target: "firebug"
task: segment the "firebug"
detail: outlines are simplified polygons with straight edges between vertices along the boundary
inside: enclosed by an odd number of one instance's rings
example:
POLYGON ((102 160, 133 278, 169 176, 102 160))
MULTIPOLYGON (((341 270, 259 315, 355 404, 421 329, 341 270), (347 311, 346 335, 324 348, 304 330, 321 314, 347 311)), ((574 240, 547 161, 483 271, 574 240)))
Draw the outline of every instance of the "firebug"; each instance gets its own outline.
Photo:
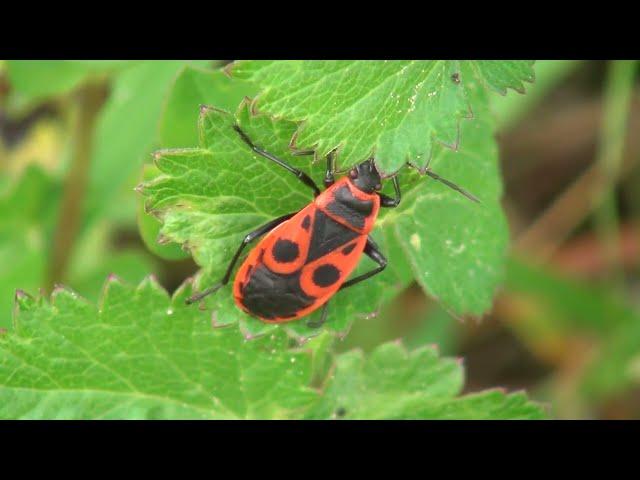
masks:
MULTIPOLYGON (((232 259, 223 278, 213 286, 189 298, 186 303, 193 303, 218 290, 229 282, 234 268, 245 247, 258 238, 264 236, 252 250, 237 271, 233 287, 235 302, 243 311, 269 323, 288 322, 308 315, 319 308, 323 308, 318 326, 326 320, 328 301, 339 291, 355 285, 383 271, 387 265, 386 258, 370 235, 380 208, 396 208, 401 202, 401 193, 397 176, 391 177, 396 194, 393 198, 381 193, 382 179, 372 157, 351 169, 346 176, 335 181, 335 150, 327 155, 327 166, 324 180, 325 190, 321 192, 315 183, 307 174, 254 144, 241 128, 235 124, 235 129, 245 143, 257 154, 277 164, 294 175, 314 192, 314 200, 299 211, 278 217, 246 235, 232 259), (354 278, 348 279, 363 253, 377 263, 377 267, 354 278)), ((478 201, 475 197, 458 186, 427 169, 426 174, 474 201, 478 201)), ((297 154, 314 154, 313 150, 297 154)))

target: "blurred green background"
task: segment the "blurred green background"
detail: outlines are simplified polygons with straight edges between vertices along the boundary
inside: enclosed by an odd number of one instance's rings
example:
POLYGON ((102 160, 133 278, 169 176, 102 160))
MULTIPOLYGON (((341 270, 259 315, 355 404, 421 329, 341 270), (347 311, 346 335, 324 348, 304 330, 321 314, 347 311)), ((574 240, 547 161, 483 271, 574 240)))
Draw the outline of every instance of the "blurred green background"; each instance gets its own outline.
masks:
MULTIPOLYGON (((492 105, 500 127, 498 137, 506 193, 503 202, 511 226, 512 246, 504 287, 496 298, 493 311, 478 321, 453 319, 413 285, 376 318, 358 321, 340 346, 341 351, 358 346, 368 350, 389 339, 404 337, 410 346, 436 343, 444 354, 462 356, 467 370, 467 393, 499 385, 511 390, 526 389, 532 398, 549 404, 552 416, 560 418, 640 418, 640 104, 637 61, 537 61, 535 82, 524 95, 494 96, 492 105)), ((243 96, 255 93, 251 85, 235 83, 216 70, 227 62, 209 61, 29 61, 0 61, 0 328, 9 328, 15 289, 50 291, 56 283, 64 283, 94 301, 97 297, 109 272, 135 283, 152 271, 171 292, 197 267, 176 245, 158 245, 155 241, 159 226, 156 220, 144 215, 135 187, 150 170, 151 152, 160 147, 195 146, 198 104, 205 103, 233 110, 243 96)))

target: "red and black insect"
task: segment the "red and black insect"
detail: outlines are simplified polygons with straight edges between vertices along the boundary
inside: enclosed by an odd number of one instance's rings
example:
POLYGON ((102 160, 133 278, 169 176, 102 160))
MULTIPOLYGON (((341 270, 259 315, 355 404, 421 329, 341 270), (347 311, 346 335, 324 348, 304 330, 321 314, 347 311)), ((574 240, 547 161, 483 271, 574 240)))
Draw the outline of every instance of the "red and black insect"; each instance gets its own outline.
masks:
MULTIPOLYGON (((237 125, 233 127, 254 152, 279 165, 295 175, 314 191, 315 200, 299 211, 276 218, 246 235, 232 259, 224 276, 217 284, 189 298, 186 303, 193 303, 216 291, 229 282, 234 267, 246 245, 266 234, 250 253, 239 268, 234 281, 233 292, 236 303, 243 311, 269 323, 280 323, 297 319, 323 307, 319 324, 325 322, 328 302, 337 291, 350 287, 383 271, 387 264, 387 260, 369 234, 373 227, 380 208, 394 208, 400 204, 401 194, 397 176, 392 177, 395 199, 380 193, 382 181, 373 159, 369 159, 350 170, 348 175, 336 181, 334 151, 327 156, 327 167, 324 182, 326 189, 322 192, 308 175, 255 145, 237 125), (363 252, 378 264, 376 268, 352 279, 346 280, 357 265, 363 252)), ((427 169, 427 174, 473 200, 477 199, 454 184, 427 169)), ((298 154, 313 154, 312 150, 298 154)))

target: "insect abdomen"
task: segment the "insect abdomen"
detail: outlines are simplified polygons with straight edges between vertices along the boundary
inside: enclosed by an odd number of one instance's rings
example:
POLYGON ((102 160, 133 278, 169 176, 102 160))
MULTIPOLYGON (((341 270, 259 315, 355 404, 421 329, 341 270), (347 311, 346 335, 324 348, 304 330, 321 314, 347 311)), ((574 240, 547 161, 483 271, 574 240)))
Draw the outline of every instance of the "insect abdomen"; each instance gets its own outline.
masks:
POLYGON ((356 267, 367 240, 367 234, 373 227, 379 208, 379 197, 374 194, 368 194, 356 189, 346 178, 339 181, 316 198, 315 202, 306 207, 293 217, 269 232, 245 261, 238 272, 234 287, 236 302, 246 311, 267 321, 278 322, 295 319, 308 314, 320 307, 336 292, 356 267))
POLYGON ((241 289, 242 296, 241 303, 250 312, 264 319, 287 318, 295 318, 300 311, 312 305, 316 299, 304 293, 300 285, 300 271, 292 274, 279 274, 271 271, 263 263, 253 269, 247 283, 241 289))

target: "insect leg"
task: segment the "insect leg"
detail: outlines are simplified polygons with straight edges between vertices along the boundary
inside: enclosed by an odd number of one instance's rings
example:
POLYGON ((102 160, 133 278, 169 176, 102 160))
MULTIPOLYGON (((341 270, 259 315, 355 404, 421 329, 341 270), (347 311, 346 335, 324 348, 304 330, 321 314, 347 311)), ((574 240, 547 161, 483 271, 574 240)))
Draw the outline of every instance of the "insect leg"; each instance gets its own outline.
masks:
POLYGON ((251 147, 254 152, 272 161, 297 176, 300 181, 314 190, 314 195, 317 196, 320 194, 320 190, 312 179, 305 173, 282 160, 270 153, 254 145, 250 138, 246 134, 237 124, 233 127, 245 143, 251 147))
POLYGON ((245 236, 229 265, 223 278, 218 283, 207 289, 190 297, 186 301, 187 304, 191 304, 198 301, 207 296, 215 292, 223 286, 227 284, 231 276, 233 269, 245 246, 257 238, 270 231, 277 226, 295 215, 298 212, 294 212, 277 218, 263 225, 245 236))
POLYGON ((325 188, 329 188, 331 186, 335 183, 335 150, 330 151, 326 156, 327 164, 325 176, 324 181, 325 188))
POLYGON ((315 150, 311 149, 307 149, 309 150, 299 150, 293 151, 290 153, 294 156, 307 156, 314 155, 315 157, 315 150))
POLYGON ((377 244, 373 240, 369 235, 366 245, 364 249, 364 253, 377 263, 379 266, 372 270, 356 277, 342 284, 340 290, 350 287, 383 271, 388 264, 386 257, 381 253, 377 244))
MULTIPOLYGON (((335 149, 327 154, 326 158, 327 164, 324 181, 325 188, 328 188, 335 183, 335 156, 336 152, 335 149)), ((294 156, 313 155, 315 156, 315 150, 302 150, 293 153, 294 156)))
POLYGON ((323 305, 321 313, 320 318, 317 322, 315 322, 311 320, 307 321, 306 325, 310 328, 318 328, 322 326, 326 321, 327 316, 328 312, 328 306, 329 302, 328 302, 323 305))
POLYGON ((401 194, 398 180, 396 175, 392 179, 395 192, 395 198, 392 198, 386 195, 379 193, 379 195, 381 202, 379 206, 389 208, 393 208, 397 207, 400 203, 401 199, 401 194))

